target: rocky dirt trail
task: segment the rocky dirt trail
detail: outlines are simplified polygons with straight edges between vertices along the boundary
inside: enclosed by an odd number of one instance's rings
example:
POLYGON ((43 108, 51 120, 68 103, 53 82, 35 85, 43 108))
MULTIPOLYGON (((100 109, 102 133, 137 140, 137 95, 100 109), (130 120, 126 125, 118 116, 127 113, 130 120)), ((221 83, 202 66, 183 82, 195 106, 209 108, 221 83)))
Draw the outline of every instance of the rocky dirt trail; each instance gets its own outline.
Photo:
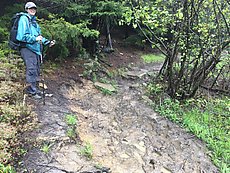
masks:
POLYGON ((56 173, 110 173, 108 172, 117 173, 215 173, 220 172, 211 162, 204 144, 191 134, 187 133, 184 129, 155 113, 148 104, 144 95, 143 85, 148 79, 148 72, 159 70, 159 65, 147 64, 148 65, 139 64, 131 66, 126 74, 127 78, 121 77, 116 78, 118 88, 116 94, 109 95, 105 95, 95 88, 94 84, 88 80, 79 78, 76 74, 69 78, 65 75, 50 76, 47 85, 54 95, 46 100, 46 106, 41 103, 34 103, 39 122, 37 128, 28 136, 37 144, 30 148, 22 161, 24 169, 17 172, 56 173), (67 114, 76 115, 78 119, 77 126, 78 139, 74 141, 67 136, 68 125, 66 123, 65 117, 67 114), (81 154, 81 148, 86 143, 90 144, 93 149, 93 155, 91 160, 81 154), (50 148, 48 152, 44 153, 41 149, 45 144, 49 144, 50 148))

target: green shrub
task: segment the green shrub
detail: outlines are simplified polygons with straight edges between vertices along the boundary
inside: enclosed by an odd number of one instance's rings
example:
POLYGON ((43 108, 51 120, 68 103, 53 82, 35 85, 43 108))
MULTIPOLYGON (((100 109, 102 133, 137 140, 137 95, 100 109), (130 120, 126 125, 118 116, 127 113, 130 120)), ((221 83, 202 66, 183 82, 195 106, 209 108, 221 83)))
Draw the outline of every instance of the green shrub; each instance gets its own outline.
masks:
MULTIPOLYGON (((9 32, 5 29, 7 28, 4 28, 0 27, 0 43, 2 43, 6 40, 8 39, 9 32)), ((1 22, 1 21, 0 20, 0 22, 1 22)))
POLYGON ((93 147, 90 143, 86 143, 80 151, 81 155, 82 155, 88 158, 88 159, 92 159, 93 155, 93 147))
POLYGON ((124 40, 124 45, 131 46, 135 46, 135 47, 143 49, 145 46, 145 42, 143 41, 144 39, 144 37, 142 37, 139 35, 132 35, 130 36, 124 40))
POLYGON ((51 48, 48 52, 50 56, 54 57, 56 59, 63 59, 67 57, 71 54, 71 55, 84 53, 84 50, 82 46, 82 37, 88 37, 97 38, 99 34, 99 32, 98 31, 89 29, 86 24, 82 23, 78 24, 72 24, 68 22, 67 22, 62 18, 57 19, 52 16, 51 15, 51 20, 46 20, 42 19, 39 23, 42 29, 43 34, 46 38, 51 39, 55 39, 56 41, 56 45, 51 48))
POLYGON ((66 121, 69 126, 76 126, 77 124, 77 117, 76 116, 71 114, 67 114, 66 117, 66 121))
POLYGON ((16 172, 10 165, 6 166, 4 166, 4 165, 0 163, 0 172, 3 173, 16 173, 16 172))
POLYGON ((77 119, 76 115, 71 114, 67 114, 65 117, 65 120, 68 126, 67 132, 67 136, 71 139, 75 140, 77 133, 76 128, 77 130, 77 119))

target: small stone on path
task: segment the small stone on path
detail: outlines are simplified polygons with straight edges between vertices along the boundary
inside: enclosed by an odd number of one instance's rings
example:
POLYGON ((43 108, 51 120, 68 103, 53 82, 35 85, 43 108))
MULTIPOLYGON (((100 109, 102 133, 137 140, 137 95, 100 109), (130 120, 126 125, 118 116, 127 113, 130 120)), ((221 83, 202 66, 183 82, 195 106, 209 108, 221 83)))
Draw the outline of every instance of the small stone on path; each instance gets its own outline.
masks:
POLYGON ((107 90, 111 92, 113 92, 117 90, 110 84, 106 84, 98 82, 96 82, 93 84, 97 87, 99 87, 107 90))

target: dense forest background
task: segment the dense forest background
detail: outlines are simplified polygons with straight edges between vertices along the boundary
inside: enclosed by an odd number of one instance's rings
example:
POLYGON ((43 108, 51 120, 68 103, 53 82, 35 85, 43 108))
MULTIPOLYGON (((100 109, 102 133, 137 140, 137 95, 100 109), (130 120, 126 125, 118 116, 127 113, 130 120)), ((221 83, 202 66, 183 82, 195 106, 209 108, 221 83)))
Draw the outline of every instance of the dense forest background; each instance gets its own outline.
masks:
MULTIPOLYGON (((229 95, 230 85, 230 54, 229 56, 230 49, 229 45, 230 41, 230 4, 228 0, 158 0, 90 0, 86 1, 82 0, 34 0, 38 7, 37 14, 39 23, 42 29, 42 34, 50 40, 55 39, 57 42, 55 46, 47 52, 47 56, 51 61, 60 62, 69 58, 78 58, 98 60, 105 53, 109 53, 114 52, 113 39, 118 37, 125 43, 140 48, 149 47, 162 53, 165 58, 163 65, 157 77, 152 81, 162 84, 158 88, 154 85, 150 93, 153 97, 157 94, 159 90, 167 93, 172 99, 183 101, 194 98, 200 93, 201 89, 205 89, 220 94, 229 95)), ((8 48, 8 39, 12 16, 18 12, 24 11, 24 4, 28 1, 22 0, 17 0, 11 1, 1 0, 0 11, 0 53, 1 67, 0 71, 1 87, 1 97, 0 101, 3 106, 7 103, 7 110, 2 107, 0 113, 3 115, 13 107, 14 107, 22 86, 19 84, 15 88, 15 81, 23 81, 23 63, 18 53, 13 51, 8 48)), ((14 117, 1 116, 0 120, 8 123, 18 121, 22 124, 27 118, 28 112, 23 108, 25 120, 17 117, 18 112, 21 108, 17 110, 14 117)), ((11 159, 5 157, 2 161, 0 155, 0 162, 8 163, 11 159)), ((6 154, 11 149, 9 148, 4 151, 2 155, 6 154)), ((225 120, 229 121, 229 115, 225 120)), ((229 161, 229 155, 225 161, 229 161)), ((4 146, 7 142, 0 144, 4 146)))
MULTIPOLYGON (((210 85, 202 86, 209 89, 218 90, 226 93, 229 88, 229 81, 226 81, 229 67, 229 37, 230 33, 229 28, 229 1, 215 1, 134 1, 66 1, 35 1, 39 7, 38 14, 39 22, 43 29, 43 35, 48 38, 57 40, 57 46, 49 52, 51 57, 58 59, 88 53, 91 55, 95 55, 101 50, 108 52, 113 51, 112 38, 117 35, 111 35, 114 30, 120 31, 122 38, 130 40, 138 45, 150 43, 156 49, 162 52, 166 57, 164 64, 159 74, 168 82, 167 91, 171 97, 179 99, 184 99, 193 97, 202 84, 208 82, 210 85), (99 42, 103 35, 107 38, 105 43, 99 42), (221 82, 217 84, 217 80, 221 78, 221 82), (135 33, 131 33, 132 29, 135 33)), ((13 2, 2 1, 4 10, 4 17, 2 23, 1 41, 6 40, 9 26, 10 17, 15 13, 19 11, 24 11, 23 5, 13 2), (9 8, 4 8, 9 4, 9 8)))

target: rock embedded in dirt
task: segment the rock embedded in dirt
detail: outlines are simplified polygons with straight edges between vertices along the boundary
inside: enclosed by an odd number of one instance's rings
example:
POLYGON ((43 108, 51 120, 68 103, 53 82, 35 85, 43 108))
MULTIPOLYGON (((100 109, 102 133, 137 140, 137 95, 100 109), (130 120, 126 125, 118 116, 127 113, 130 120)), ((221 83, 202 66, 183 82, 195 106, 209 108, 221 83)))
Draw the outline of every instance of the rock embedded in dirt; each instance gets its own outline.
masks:
POLYGON ((126 76, 128 78, 132 78, 133 79, 137 78, 141 78, 148 73, 145 71, 128 71, 128 72, 123 75, 126 76))
POLYGON ((93 84, 97 87, 98 87, 102 88, 111 92, 115 92, 117 90, 110 84, 106 84, 98 82, 96 82, 93 84))

